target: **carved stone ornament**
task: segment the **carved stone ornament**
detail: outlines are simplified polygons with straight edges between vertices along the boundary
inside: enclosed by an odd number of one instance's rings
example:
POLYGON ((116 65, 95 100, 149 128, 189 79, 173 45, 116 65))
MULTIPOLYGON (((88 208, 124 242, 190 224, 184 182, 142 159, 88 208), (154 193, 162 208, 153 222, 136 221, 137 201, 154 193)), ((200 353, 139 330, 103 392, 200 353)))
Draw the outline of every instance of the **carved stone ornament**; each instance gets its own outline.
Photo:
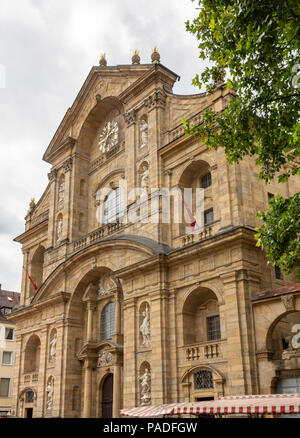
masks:
POLYGON ((65 192, 64 188, 65 186, 64 181, 61 181, 59 185, 58 192, 58 201, 59 203, 64 201, 64 192, 65 192))
POLYGON ((142 119, 140 123, 140 147, 147 147, 148 145, 148 122, 147 124, 146 120, 142 119))
POLYGON ((124 114, 124 118, 125 122, 126 123, 128 127, 134 123, 136 122, 136 110, 134 109, 132 109, 130 110, 124 114))
POLYGON ((60 242, 62 238, 63 224, 63 219, 61 218, 60 217, 57 223, 57 232, 56 230, 57 236, 57 242, 60 242))
POLYGON ((53 402, 54 384, 54 378, 52 377, 50 377, 48 381, 48 383, 46 389, 47 398, 46 401, 47 406, 47 410, 51 410, 53 406, 53 402))
POLYGON ((73 159, 71 157, 69 158, 63 163, 64 173, 65 173, 69 172, 72 168, 73 163, 73 159))
POLYGON ((99 355, 98 360, 97 367, 105 367, 111 365, 112 363, 113 356, 112 355, 109 351, 104 351, 99 355))
POLYGON ((152 110, 154 108, 159 107, 164 108, 166 101, 166 96, 161 91, 157 91, 148 97, 144 100, 144 104, 148 109, 148 111, 152 110))
POLYGON ((141 381, 141 405, 144 406, 151 405, 151 374, 148 368, 146 368, 143 375, 138 379, 141 381))
POLYGON ((98 143, 100 151, 103 153, 109 152, 119 141, 119 126, 117 121, 116 120, 107 121, 99 136, 99 141, 98 143))
POLYGON ((295 310, 295 299, 294 295, 283 295, 281 298, 282 303, 283 303, 286 310, 286 311, 295 310))
POLYGON ((149 170, 147 166, 145 164, 143 167, 143 172, 141 176, 141 188, 145 190, 149 190, 149 170))
POLYGON ((151 336, 150 321, 150 314, 149 307, 147 304, 144 312, 142 313, 143 319, 142 323, 140 327, 140 333, 141 331, 143 342, 142 340, 142 345, 146 347, 150 346, 151 341, 150 336, 151 336))
POLYGON ((103 296, 113 292, 114 291, 115 291, 118 286, 118 281, 109 273, 107 273, 102 276, 99 281, 98 294, 99 296, 103 296))
POLYGON ((48 173, 48 180, 51 182, 55 180, 57 176, 57 172, 58 173, 57 169, 53 169, 52 171, 48 173))
POLYGON ((49 343, 50 345, 50 349, 49 360, 51 363, 55 362, 56 354, 56 349, 57 337, 55 333, 54 335, 50 341, 49 343))

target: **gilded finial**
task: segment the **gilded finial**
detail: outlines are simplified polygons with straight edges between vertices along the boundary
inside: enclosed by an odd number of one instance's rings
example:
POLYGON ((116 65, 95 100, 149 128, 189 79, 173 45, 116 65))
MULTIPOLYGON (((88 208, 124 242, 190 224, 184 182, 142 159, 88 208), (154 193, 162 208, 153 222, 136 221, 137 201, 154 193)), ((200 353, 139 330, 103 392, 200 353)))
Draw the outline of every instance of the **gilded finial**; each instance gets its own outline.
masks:
POLYGON ((140 64, 140 60, 139 51, 137 50, 135 50, 132 57, 132 62, 133 66, 135 64, 140 64))
POLYGON ((160 61, 160 55, 158 51, 158 47, 156 46, 155 46, 152 52, 151 59, 152 63, 159 63, 160 61))
POLYGON ((99 63, 100 66, 107 66, 106 54, 105 53, 101 55, 99 63))

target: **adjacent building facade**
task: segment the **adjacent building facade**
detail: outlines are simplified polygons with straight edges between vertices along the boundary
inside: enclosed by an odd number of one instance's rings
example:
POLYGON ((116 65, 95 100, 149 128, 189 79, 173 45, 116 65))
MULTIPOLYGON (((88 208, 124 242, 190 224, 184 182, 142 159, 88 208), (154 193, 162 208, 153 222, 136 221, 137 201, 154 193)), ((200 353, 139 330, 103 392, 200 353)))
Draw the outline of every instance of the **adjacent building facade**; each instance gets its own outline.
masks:
POLYGON ((15 323, 9 320, 5 317, 10 314, 13 308, 19 306, 19 293, 3 290, 0 283, 0 418, 5 417, 14 413, 12 406, 14 382, 16 346, 15 333, 15 323))
POLYGON ((67 112, 44 155, 44 159, 52 165, 46 190, 37 204, 32 201, 26 219, 25 232, 14 240, 22 244, 25 272, 23 276, 20 307, 9 318, 17 323, 18 365, 14 390, 14 405, 18 417, 117 417, 122 407, 208 399, 231 394, 253 394, 278 390, 279 381, 291 372, 297 380, 300 364, 296 353, 283 357, 283 350, 291 347, 280 338, 276 323, 285 317, 292 328, 299 322, 300 288, 284 289, 280 297, 260 296, 262 290, 272 291, 293 283, 293 279, 283 279, 280 272, 267 264, 264 253, 255 245, 256 212, 267 208, 270 197, 279 193, 287 196, 299 188, 299 180, 292 179, 279 186, 275 180, 266 186, 259 178, 253 159, 244 159, 239 165, 229 165, 222 149, 210 150, 197 138, 186 136, 181 121, 185 116, 196 124, 201 123, 201 112, 208 106, 222 112, 234 94, 220 82, 214 93, 183 96, 173 94, 172 88, 178 76, 160 63, 158 53, 154 51, 151 64, 140 64, 136 54, 131 65, 107 66, 103 57, 98 67, 93 67, 72 106, 67 112), (176 198, 175 193, 185 188, 202 190, 204 206, 200 215, 201 226, 195 229, 194 216, 184 197, 176 198), (129 190, 137 187, 143 190, 127 200, 122 189, 125 184, 129 190), (164 191, 172 194, 169 206, 165 204, 164 191), (30 275, 39 288, 36 292, 25 271, 30 275), (287 308, 282 296, 293 297, 287 308), (179 211, 186 217, 182 222, 175 214, 179 211))

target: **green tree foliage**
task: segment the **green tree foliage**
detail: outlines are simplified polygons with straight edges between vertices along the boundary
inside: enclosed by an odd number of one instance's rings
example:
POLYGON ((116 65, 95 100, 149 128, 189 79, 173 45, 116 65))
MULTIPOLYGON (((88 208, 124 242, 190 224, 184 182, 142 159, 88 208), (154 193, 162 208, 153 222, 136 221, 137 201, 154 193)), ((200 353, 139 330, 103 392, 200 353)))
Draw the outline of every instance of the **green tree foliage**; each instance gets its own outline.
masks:
MULTIPOLYGON (((188 120, 184 120, 187 133, 198 136, 211 148, 224 147, 228 163, 238 162, 246 156, 254 156, 260 171, 259 176, 267 183, 274 178, 278 178, 279 182, 285 182, 292 175, 300 175, 300 126, 299 122, 300 108, 300 2, 296 0, 198 0, 200 14, 191 22, 186 23, 187 30, 196 36, 199 42, 200 58, 210 60, 211 64, 200 76, 196 75, 192 83, 200 87, 205 84, 208 92, 213 92, 218 85, 220 78, 227 76, 227 88, 234 89, 234 96, 225 110, 219 113, 209 108, 203 112, 203 121, 199 126, 193 126, 188 120)), ((264 248, 270 261, 289 274, 296 269, 299 258, 300 210, 299 193, 287 199, 280 196, 273 201, 269 210, 260 214, 262 224, 257 233, 257 244, 264 248)))

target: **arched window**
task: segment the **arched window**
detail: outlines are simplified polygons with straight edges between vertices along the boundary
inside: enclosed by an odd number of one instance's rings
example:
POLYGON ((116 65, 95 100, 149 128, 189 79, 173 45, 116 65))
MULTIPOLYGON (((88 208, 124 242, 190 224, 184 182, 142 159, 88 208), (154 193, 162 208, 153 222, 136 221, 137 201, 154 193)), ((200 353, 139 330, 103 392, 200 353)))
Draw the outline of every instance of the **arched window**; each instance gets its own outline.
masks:
POLYGON ((108 195, 104 203, 103 210, 103 223, 105 224, 110 223, 114 223, 118 221, 123 217, 124 213, 124 199, 121 188, 117 188, 112 190, 108 195))
POLYGON ((103 309, 101 315, 101 325, 100 334, 101 340, 104 340, 111 339, 114 331, 115 319, 115 303, 113 302, 109 302, 103 309))

